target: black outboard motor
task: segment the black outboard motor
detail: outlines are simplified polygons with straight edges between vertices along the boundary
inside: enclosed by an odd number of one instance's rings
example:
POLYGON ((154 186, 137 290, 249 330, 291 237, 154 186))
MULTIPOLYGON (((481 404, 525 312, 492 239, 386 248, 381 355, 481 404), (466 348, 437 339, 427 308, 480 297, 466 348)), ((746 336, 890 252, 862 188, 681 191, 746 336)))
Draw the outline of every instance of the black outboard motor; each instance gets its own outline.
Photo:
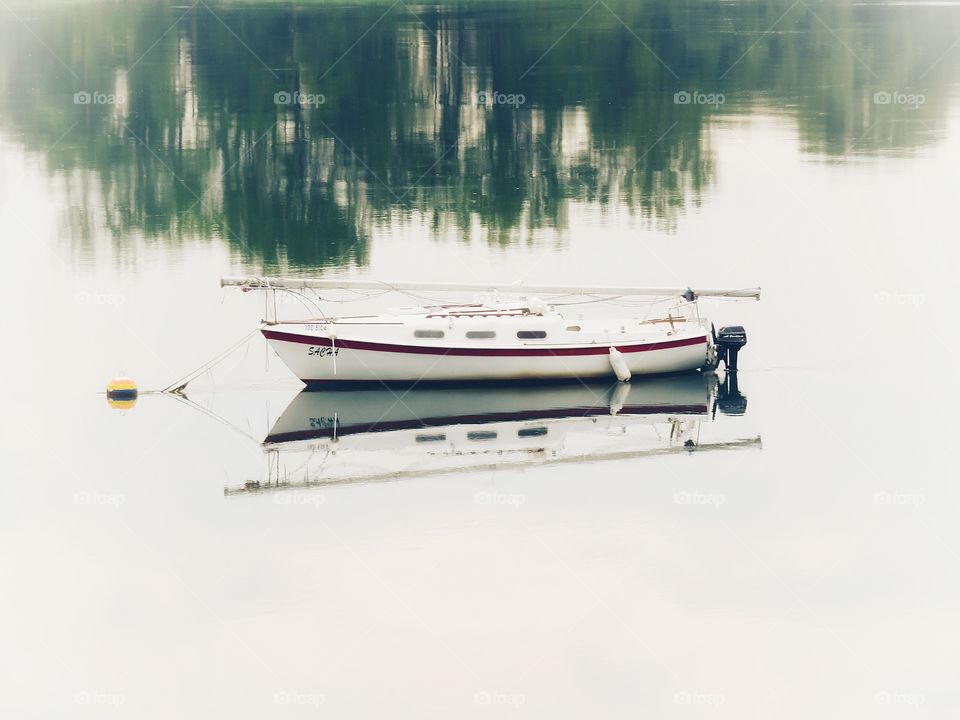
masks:
POLYGON ((722 359, 728 372, 736 372, 738 352, 747 342, 745 329, 741 326, 722 327, 714 336, 717 355, 717 367, 722 359))

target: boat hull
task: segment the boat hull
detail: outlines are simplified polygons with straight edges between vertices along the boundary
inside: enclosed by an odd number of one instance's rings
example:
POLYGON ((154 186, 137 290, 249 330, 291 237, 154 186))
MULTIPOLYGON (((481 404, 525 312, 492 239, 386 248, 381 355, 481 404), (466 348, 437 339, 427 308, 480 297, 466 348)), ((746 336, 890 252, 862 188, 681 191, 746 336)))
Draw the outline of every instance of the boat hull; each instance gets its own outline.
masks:
POLYGON ((508 382, 519 381, 535 382, 611 378, 616 377, 610 361, 610 347, 618 349, 632 375, 653 375, 691 371, 704 367, 708 355, 709 339, 703 332, 683 335, 666 340, 555 346, 539 345, 507 347, 450 347, 402 345, 311 335, 272 327, 261 330, 281 359, 299 379, 309 385, 350 384, 379 384, 398 385, 424 383, 508 382))

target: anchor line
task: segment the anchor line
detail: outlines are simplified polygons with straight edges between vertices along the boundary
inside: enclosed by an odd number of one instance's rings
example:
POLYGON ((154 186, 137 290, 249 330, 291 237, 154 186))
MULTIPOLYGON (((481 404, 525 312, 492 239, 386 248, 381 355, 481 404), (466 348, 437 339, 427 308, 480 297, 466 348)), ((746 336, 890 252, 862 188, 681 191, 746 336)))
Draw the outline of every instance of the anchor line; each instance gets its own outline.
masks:
POLYGON ((259 327, 248 333, 240 340, 204 364, 194 371, 186 375, 168 386, 161 391, 163 393, 182 394, 187 385, 205 372, 211 369, 224 360, 231 354, 245 343, 252 337, 259 332, 259 327))

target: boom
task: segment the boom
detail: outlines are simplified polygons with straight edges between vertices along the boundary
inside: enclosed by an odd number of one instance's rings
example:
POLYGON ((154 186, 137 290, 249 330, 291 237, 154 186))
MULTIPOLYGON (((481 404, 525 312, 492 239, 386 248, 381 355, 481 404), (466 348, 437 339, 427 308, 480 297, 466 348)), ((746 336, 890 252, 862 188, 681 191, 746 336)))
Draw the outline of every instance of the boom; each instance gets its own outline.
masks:
POLYGON ((440 291, 455 292, 499 292, 515 294, 555 294, 621 296, 634 295, 667 297, 688 295, 692 293, 693 297, 711 297, 753 299, 760 300, 760 287, 740 289, 610 286, 544 285, 460 283, 439 283, 389 282, 374 280, 347 280, 302 278, 279 278, 250 276, 246 277, 221 277, 221 287, 239 287, 247 289, 331 289, 390 290, 420 292, 440 291))

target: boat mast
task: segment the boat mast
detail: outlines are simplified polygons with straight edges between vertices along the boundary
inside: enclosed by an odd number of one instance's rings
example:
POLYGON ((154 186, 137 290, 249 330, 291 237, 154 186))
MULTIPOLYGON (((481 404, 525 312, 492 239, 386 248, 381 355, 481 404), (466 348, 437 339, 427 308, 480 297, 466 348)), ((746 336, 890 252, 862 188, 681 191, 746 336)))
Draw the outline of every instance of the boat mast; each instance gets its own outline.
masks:
POLYGON ((347 280, 304 278, 278 278, 249 276, 245 277, 221 277, 221 287, 240 287, 245 289, 286 290, 319 289, 390 290, 420 292, 496 292, 527 295, 552 294, 619 296, 635 295, 666 297, 683 296, 690 300, 702 297, 760 299, 760 288, 723 289, 717 288, 605 286, 494 284, 468 283, 441 283, 391 282, 372 280, 347 280))

